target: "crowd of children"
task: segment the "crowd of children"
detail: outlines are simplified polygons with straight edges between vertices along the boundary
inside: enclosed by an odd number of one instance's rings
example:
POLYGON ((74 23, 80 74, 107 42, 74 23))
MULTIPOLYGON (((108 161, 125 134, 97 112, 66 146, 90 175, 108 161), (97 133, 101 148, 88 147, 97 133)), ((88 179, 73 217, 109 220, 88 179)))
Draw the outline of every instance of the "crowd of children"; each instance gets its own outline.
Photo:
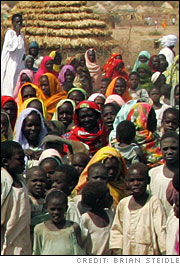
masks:
POLYGON ((13 28, 5 38, 1 59, 3 66, 1 89, 2 94, 1 99, 1 255, 179 255, 179 85, 179 55, 175 56, 173 49, 178 39, 172 34, 162 37, 162 49, 158 54, 151 56, 148 51, 141 51, 129 74, 126 70, 121 53, 114 53, 102 67, 98 63, 95 48, 90 48, 85 52, 65 60, 59 51, 52 51, 49 56, 39 56, 39 45, 34 41, 30 43, 27 55, 23 47, 23 37, 21 33, 22 17, 19 13, 12 16, 13 28), (8 40, 13 42, 13 49, 9 49, 8 40), (14 56, 16 63, 9 67, 14 56), (5 57, 9 53, 9 61, 5 57), (25 57, 24 66, 22 61, 25 57))

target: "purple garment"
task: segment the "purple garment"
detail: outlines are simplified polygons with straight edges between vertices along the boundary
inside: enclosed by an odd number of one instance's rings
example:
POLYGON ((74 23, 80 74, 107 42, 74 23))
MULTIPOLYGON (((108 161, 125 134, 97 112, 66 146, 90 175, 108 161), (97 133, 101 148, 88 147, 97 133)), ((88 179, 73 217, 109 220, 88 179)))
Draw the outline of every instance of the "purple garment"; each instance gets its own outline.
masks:
POLYGON ((65 74, 67 70, 69 70, 75 74, 76 74, 74 67, 71 65, 64 65, 61 70, 58 76, 58 80, 60 84, 60 86, 64 84, 65 80, 65 74))

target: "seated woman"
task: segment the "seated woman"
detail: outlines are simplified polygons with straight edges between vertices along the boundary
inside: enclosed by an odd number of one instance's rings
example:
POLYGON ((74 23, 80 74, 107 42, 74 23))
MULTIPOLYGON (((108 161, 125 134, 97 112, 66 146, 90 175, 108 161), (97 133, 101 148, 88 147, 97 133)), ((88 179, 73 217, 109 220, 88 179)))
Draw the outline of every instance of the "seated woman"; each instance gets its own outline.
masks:
POLYGON ((109 186, 111 196, 113 197, 114 205, 116 207, 119 201, 126 196, 125 177, 127 173, 127 169, 126 164, 124 159, 121 155, 120 152, 116 151, 116 149, 112 147, 107 146, 98 150, 91 159, 81 174, 79 178, 79 181, 75 189, 76 189, 77 192, 80 192, 84 186, 85 186, 88 181, 88 170, 92 164, 98 163, 99 162, 103 163, 108 170, 108 188, 109 186))
POLYGON ((74 87, 75 87, 73 83, 75 78, 75 74, 76 74, 74 67, 71 65, 64 65, 61 70, 58 76, 58 80, 61 87, 61 88, 67 92, 74 87))
POLYGON ((42 91, 44 98, 44 102, 46 106, 48 114, 52 116, 54 114, 57 103, 61 100, 67 98, 67 94, 60 86, 57 78, 51 73, 47 73, 40 76, 40 79, 39 86, 42 91))
POLYGON ((143 63, 148 64, 151 56, 149 52, 148 51, 144 51, 144 50, 139 53, 135 63, 132 70, 134 73, 134 71, 136 72, 139 65, 143 63))
POLYGON ((101 112, 98 106, 95 102, 85 100, 81 102, 80 102, 76 108, 75 110, 74 119, 74 123, 77 125, 70 130, 70 131, 63 135, 64 138, 82 142, 88 145, 90 150, 90 156, 91 156, 100 148, 106 145, 107 145, 107 131, 103 123, 101 112))
POLYGON ((111 95, 114 94, 116 94, 122 97, 122 99, 126 102, 132 99, 132 98, 129 93, 128 90, 127 83, 125 79, 121 77, 117 77, 113 79, 107 88, 105 96, 106 96, 106 98, 111 95))
POLYGON ((128 78, 128 74, 126 72, 123 60, 119 59, 115 59, 112 63, 105 75, 104 77, 106 78, 110 78, 114 79, 116 77, 123 77, 127 82, 128 78))
POLYGON ((17 104, 13 97, 9 96, 1 96, 1 111, 6 112, 9 116, 10 121, 12 129, 13 132, 14 130, 14 129, 17 117, 18 107, 17 109, 17 104))
POLYGON ((32 70, 28 69, 23 69, 20 73, 18 77, 16 85, 14 91, 13 96, 17 103, 17 99, 20 87, 25 83, 28 82, 33 83, 34 79, 34 72, 32 70))
POLYGON ((57 77, 58 77, 58 73, 53 70, 53 58, 49 56, 45 56, 42 61, 38 70, 35 75, 34 83, 38 86, 39 84, 39 80, 42 75, 46 73, 51 73, 55 75, 57 77))
POLYGON ((148 94, 150 90, 150 89, 155 86, 154 85, 152 81, 151 82, 152 72, 150 66, 148 64, 142 63, 144 64, 140 64, 137 68, 137 72, 138 72, 140 76, 139 89, 143 89, 143 88, 147 90, 148 94))
POLYGON ((82 88, 74 87, 76 88, 71 88, 73 89, 69 90, 68 95, 68 99, 70 99, 74 101, 76 105, 76 106, 82 101, 87 99, 87 92, 82 88))
POLYGON ((73 116, 76 106, 73 100, 68 99, 64 99, 60 101, 59 102, 56 106, 55 111, 52 118, 52 121, 58 121, 62 122, 65 126, 66 127, 66 131, 69 131, 72 127, 74 125, 73 120, 73 116))

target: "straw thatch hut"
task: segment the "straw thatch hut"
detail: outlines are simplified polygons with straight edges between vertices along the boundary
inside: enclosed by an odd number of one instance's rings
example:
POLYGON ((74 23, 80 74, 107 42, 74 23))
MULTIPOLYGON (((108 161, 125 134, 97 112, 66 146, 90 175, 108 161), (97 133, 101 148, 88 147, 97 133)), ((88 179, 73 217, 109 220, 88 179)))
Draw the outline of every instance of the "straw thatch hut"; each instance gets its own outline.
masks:
MULTIPOLYGON (((55 49, 59 49, 66 52, 85 51, 87 48, 94 47, 97 51, 106 53, 112 51, 110 50, 119 44, 111 37, 111 32, 109 32, 104 21, 100 20, 99 15, 93 13, 91 9, 86 5, 88 1, 21 1, 14 6, 11 11, 12 14, 16 13, 20 13, 23 15, 24 25, 24 32, 26 40, 28 43, 32 41, 37 41, 42 49, 47 51, 55 49)), ((8 22, 4 22, 4 25, 8 26, 12 23, 9 19, 8 22)))

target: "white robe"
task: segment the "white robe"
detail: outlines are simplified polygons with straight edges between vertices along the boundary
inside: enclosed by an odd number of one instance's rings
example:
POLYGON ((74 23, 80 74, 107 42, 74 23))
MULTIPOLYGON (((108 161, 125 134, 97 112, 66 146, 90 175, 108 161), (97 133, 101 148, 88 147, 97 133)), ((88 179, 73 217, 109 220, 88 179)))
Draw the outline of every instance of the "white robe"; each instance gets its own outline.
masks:
POLYGON ((15 31, 11 29, 10 29, 6 32, 5 36, 1 55, 1 95, 4 95, 13 96, 13 91, 15 87, 17 80, 19 74, 21 70, 25 68, 23 60, 23 57, 25 53, 25 46, 24 35, 22 34, 21 33, 18 37, 15 31))

